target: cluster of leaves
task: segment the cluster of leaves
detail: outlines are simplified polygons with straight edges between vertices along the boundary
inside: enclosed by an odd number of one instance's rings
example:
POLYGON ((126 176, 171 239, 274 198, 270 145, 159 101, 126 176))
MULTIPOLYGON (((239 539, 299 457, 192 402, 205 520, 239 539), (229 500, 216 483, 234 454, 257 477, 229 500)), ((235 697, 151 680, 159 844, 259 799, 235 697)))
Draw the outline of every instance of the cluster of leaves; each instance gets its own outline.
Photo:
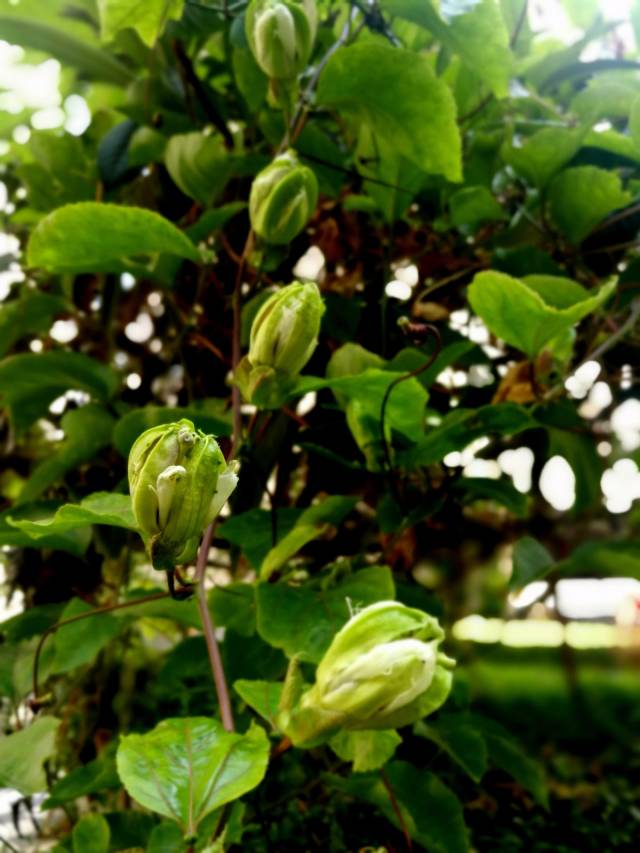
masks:
MULTIPOLYGON (((497 560, 516 541, 511 588, 548 576, 638 574, 637 519, 604 511, 599 481, 606 465, 626 455, 605 412, 590 418, 566 391, 565 381, 582 362, 597 359, 614 406, 635 394, 624 368, 638 359, 633 325, 639 309, 640 100, 638 63, 629 58, 582 60, 584 48, 614 38, 616 24, 585 14, 594 4, 564 3, 582 34, 569 46, 536 36, 529 23, 527 0, 437 0, 318 1, 319 31, 289 114, 250 52, 244 29, 245 3, 184 0, 0 0, 0 34, 33 58, 52 56, 62 64, 61 91, 84 97, 92 118, 82 135, 37 129, 2 148, 2 180, 7 189, 6 225, 21 249, 2 258, 11 290, 0 306, 0 400, 5 458, 1 479, 0 539, 10 595, 24 595, 25 611, 2 624, 0 668, 4 738, 0 743, 0 783, 29 796, 48 789, 44 809, 62 809, 59 850, 295 850, 417 847, 459 853, 480 842, 466 824, 479 798, 495 798, 494 774, 513 778, 510 797, 540 815, 549 802, 544 776, 507 728, 472 707, 461 675, 444 710, 407 730, 339 736, 326 748, 292 750, 276 729, 273 682, 281 681, 292 656, 311 672, 354 606, 393 598, 437 615, 448 629, 461 614, 503 609, 508 589, 497 560), (143 429, 185 417, 240 451, 241 475, 229 515, 214 533, 216 584, 209 598, 240 735, 222 730, 196 603, 168 601, 137 534, 126 483, 126 454, 143 429), (229 378, 257 310, 276 284, 318 277, 326 307, 319 346, 282 409, 232 412, 229 378), (321 197, 307 227, 284 247, 252 240, 247 204, 252 179, 286 145, 317 175, 321 197), (534 488, 523 494, 508 477, 472 476, 449 460, 480 438, 486 460, 525 446, 535 453, 534 482, 550 457, 564 456, 576 478, 574 506, 561 517, 534 488), (396 278, 404 283, 405 299, 386 287, 396 278)), ((27 109, 1 117, 4 137, 31 120, 27 109)))

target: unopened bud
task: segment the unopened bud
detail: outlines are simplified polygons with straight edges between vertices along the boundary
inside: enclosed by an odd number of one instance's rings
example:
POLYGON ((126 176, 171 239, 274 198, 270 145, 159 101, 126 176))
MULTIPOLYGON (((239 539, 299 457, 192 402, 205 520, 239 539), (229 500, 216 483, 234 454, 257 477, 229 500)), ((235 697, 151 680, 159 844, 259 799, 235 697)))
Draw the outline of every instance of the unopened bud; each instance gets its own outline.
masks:
POLYGON ((316 33, 317 15, 314 0, 252 0, 248 7, 245 18, 246 33, 250 48, 257 63, 270 78, 281 80, 289 80, 295 78, 305 67, 309 59, 316 33))
POLYGON ((250 191, 249 208, 251 224, 255 232, 268 243, 279 245, 287 244, 305 227, 316 207, 318 196, 318 186, 316 177, 311 169, 300 164, 294 152, 290 151, 278 157, 255 177, 250 191))
POLYGON ((317 668, 315 683, 303 696, 293 712, 283 714, 281 721, 284 730, 298 746, 318 742, 339 730, 380 729, 396 728, 413 723, 435 710, 445 701, 451 686, 451 672, 454 662, 437 650, 444 635, 436 619, 421 611, 396 602, 379 602, 364 609, 350 619, 335 637, 317 668))
POLYGON ((322 317, 325 310, 324 304, 317 285, 312 282, 302 283, 294 282, 273 294, 261 307, 251 325, 249 359, 253 367, 270 367, 289 376, 296 376, 307 363, 316 347, 322 317))
POLYGON ((202 532, 218 514, 238 482, 234 463, 228 465, 214 437, 195 429, 193 423, 185 419, 177 423, 165 424, 147 430, 136 440, 129 454, 128 471, 133 511, 140 530, 147 543, 154 567, 168 570, 194 559, 202 532))

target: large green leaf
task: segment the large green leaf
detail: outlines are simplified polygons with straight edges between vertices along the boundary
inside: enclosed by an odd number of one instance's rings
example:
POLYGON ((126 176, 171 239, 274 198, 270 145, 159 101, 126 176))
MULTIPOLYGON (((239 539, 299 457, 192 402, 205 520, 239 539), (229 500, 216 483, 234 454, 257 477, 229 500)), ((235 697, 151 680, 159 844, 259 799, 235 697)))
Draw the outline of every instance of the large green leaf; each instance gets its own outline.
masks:
POLYGON ((454 181, 461 179, 461 144, 457 125, 454 99, 446 84, 434 75, 429 58, 413 52, 369 42, 338 49, 328 62, 320 78, 317 95, 319 105, 338 109, 349 117, 367 123, 381 138, 385 139, 409 160, 426 172, 440 174, 454 181))
POLYGON ((460 4, 448 2, 441 6, 440 15, 437 10, 439 3, 432 3, 427 0, 382 0, 380 5, 383 9, 426 28, 450 51, 458 54, 467 69, 483 81, 498 98, 507 97, 512 62, 512 57, 509 47, 509 37, 499 3, 494 0, 474 0, 460 4))
POLYGON ((132 28, 137 32, 143 42, 151 47, 162 32, 167 22, 181 18, 185 0, 98 0, 102 33, 104 40, 112 39, 121 29, 132 28))
POLYGON ((138 530, 133 514, 130 496, 105 492, 97 492, 83 499, 79 504, 66 504, 59 508, 53 515, 35 520, 24 518, 10 518, 10 525, 22 531, 35 539, 64 534, 68 531, 94 524, 120 527, 131 530, 138 530))
POLYGON ((202 820, 217 808, 243 795, 261 782, 266 771, 270 746, 263 728, 253 725, 246 734, 227 733, 217 721, 202 717, 163 720, 151 731, 144 735, 132 734, 122 738, 117 753, 118 773, 128 793, 143 806, 176 821, 187 834, 193 836, 202 820))
POLYGON ((168 220, 153 211, 142 208, 92 202, 80 202, 57 209, 40 221, 31 234, 27 249, 27 261, 29 265, 58 273, 101 272, 119 272, 126 268, 126 260, 135 263, 142 258, 157 257, 161 252, 196 261, 200 258, 199 252, 187 236, 168 220))
POLYGON ((331 584, 325 577, 303 585, 296 585, 285 582, 274 584, 259 584, 256 591, 257 601, 257 626, 259 634, 270 644, 281 649, 290 657, 297 655, 304 661, 318 662, 328 647, 334 635, 350 619, 350 607, 360 608, 381 600, 389 600, 395 597, 394 586, 390 570, 382 565, 359 570, 331 584))
POLYGON ((562 233, 574 244, 579 244, 609 213, 630 203, 632 197, 627 191, 623 190, 619 176, 614 172, 605 170, 592 166, 581 166, 565 170, 555 177, 549 187, 549 207, 552 218, 562 233))
POLYGON ((61 427, 65 434, 65 439, 61 447, 52 455, 36 466, 19 495, 18 502, 32 501, 41 495, 43 491, 63 477, 66 472, 90 460, 101 450, 110 444, 115 421, 108 411, 101 406, 91 404, 68 411, 61 419, 61 427))
POLYGON ((10 302, 4 302, 0 311, 0 357, 4 356, 11 347, 22 338, 28 335, 39 335, 48 331, 55 316, 69 309, 68 301, 62 297, 37 291, 23 289, 18 299, 10 302))
POLYGON ((0 786, 6 788, 15 788, 26 796, 44 791, 47 787, 47 782, 42 764, 54 753, 56 734, 61 721, 51 716, 44 716, 37 719, 28 727, 0 739, 0 786))
POLYGON ((593 293, 586 290, 571 280, 562 277, 534 275, 519 279, 494 271, 484 271, 476 275, 468 291, 469 302, 475 313, 479 315, 493 334, 526 353, 531 359, 539 354, 552 339, 569 329, 590 313, 597 309, 612 294, 616 282, 609 282, 593 293))
POLYGON ((0 361, 0 405, 9 409, 13 425, 18 432, 24 431, 36 419, 47 414, 51 402, 69 390, 82 390, 99 400, 107 400, 115 393, 120 381, 118 374, 109 367, 81 353, 61 351, 51 351, 42 353, 21 353, 0 361))
POLYGON ((404 825, 412 838, 432 853, 469 853, 469 840, 464 821, 462 806, 455 794, 433 773, 418 768, 404 761, 393 761, 385 767, 388 788, 380 774, 356 774, 346 778, 334 776, 328 778, 329 783, 346 794, 360 798, 380 809, 397 828, 402 829, 404 825), (398 817, 396 807, 402 813, 402 824, 398 817))
POLYGON ((25 19, 7 15, 0 15, 0 31, 4 40, 23 47, 43 52, 53 56, 65 65, 78 70, 83 76, 117 85, 127 85, 133 78, 133 72, 110 53, 99 49, 82 39, 70 34, 62 29, 42 22, 33 18, 25 19))
POLYGON ((356 499, 344 496, 331 496, 305 510, 296 522, 292 529, 274 546, 268 552, 261 565, 260 572, 261 579, 266 580, 279 569, 305 545, 326 533, 330 527, 339 525, 346 516, 354 507, 356 499))

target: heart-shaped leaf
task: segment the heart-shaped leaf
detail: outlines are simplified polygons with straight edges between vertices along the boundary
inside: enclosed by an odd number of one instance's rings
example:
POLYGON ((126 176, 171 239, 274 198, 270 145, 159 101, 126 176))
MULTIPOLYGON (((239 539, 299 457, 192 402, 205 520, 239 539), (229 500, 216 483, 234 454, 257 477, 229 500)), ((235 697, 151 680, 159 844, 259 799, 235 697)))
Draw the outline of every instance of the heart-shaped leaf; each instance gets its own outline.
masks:
POLYGON ((485 271, 476 275, 468 290, 468 299, 475 313, 479 315, 493 334, 524 352, 532 359, 555 337, 573 326, 604 303, 614 290, 616 282, 609 282, 596 291, 587 291, 575 282, 567 278, 544 275, 532 275, 519 279, 494 271, 485 271))
POLYGON ((269 745, 265 731, 255 724, 243 735, 226 732, 218 721, 202 717, 163 720, 151 731, 143 735, 133 734, 123 737, 117 752, 117 770, 128 793, 142 805, 177 822, 187 835, 194 836, 200 823, 208 814, 257 786, 263 779, 268 761, 269 745))

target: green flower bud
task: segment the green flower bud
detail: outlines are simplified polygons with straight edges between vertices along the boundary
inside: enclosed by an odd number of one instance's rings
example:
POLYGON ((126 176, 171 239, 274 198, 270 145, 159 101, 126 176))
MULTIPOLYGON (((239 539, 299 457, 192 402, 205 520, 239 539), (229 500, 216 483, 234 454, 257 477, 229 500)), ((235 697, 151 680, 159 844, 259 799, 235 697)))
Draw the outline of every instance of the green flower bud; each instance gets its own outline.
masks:
POLYGON ((336 635, 317 668, 315 683, 301 698, 295 709, 281 712, 280 724, 295 744, 306 746, 321 742, 339 730, 382 729, 396 728, 413 723, 435 710, 445 701, 451 686, 453 661, 437 650, 444 635, 436 619, 421 611, 396 602, 379 602, 364 609, 352 617, 336 635))
POLYGON ((294 152, 290 151, 278 157, 255 177, 251 188, 249 202, 250 221, 255 232, 268 243, 279 245, 288 244, 304 228, 316 207, 318 196, 318 187, 317 180, 312 170, 300 164, 294 152))
POLYGON ((270 367, 289 376, 296 376, 308 362, 316 347, 322 318, 325 308, 317 285, 312 282, 303 283, 295 282, 276 292, 262 305, 253 322, 250 333, 249 360, 253 368, 270 367))
POLYGON ((205 528, 218 514, 235 487, 238 479, 234 462, 228 466, 214 437, 195 429, 191 421, 184 419, 176 423, 166 424, 151 428, 138 437, 129 454, 128 473, 134 515, 148 547, 155 568, 168 570, 194 559, 200 538, 205 528))
POLYGON ((270 78, 285 80, 295 78, 305 68, 311 53, 316 32, 317 16, 314 0, 251 0, 245 16, 246 33, 250 48, 257 63, 270 78))

